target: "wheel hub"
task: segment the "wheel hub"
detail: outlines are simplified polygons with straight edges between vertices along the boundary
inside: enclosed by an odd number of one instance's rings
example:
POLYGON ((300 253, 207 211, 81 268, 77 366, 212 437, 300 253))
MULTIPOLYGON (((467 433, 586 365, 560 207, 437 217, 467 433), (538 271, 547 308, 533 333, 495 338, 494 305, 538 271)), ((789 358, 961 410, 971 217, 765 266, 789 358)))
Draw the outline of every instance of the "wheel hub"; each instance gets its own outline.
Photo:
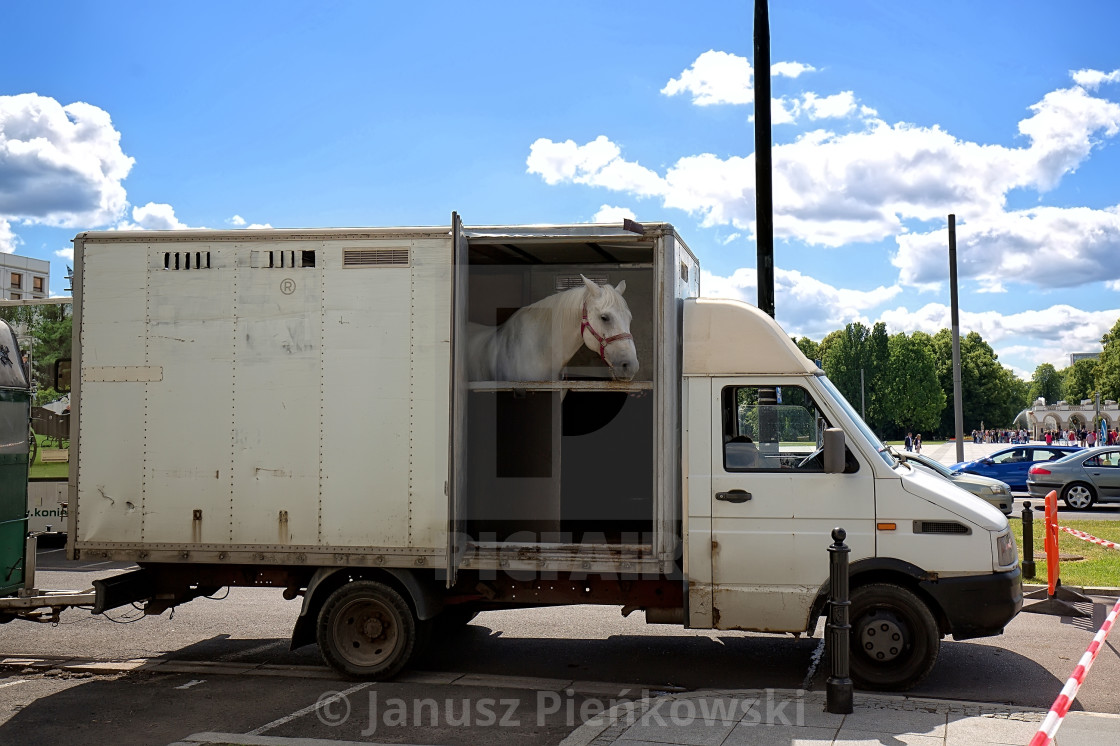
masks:
POLYGON ((868 657, 877 662, 888 662, 902 654, 905 641, 904 628, 892 614, 880 612, 868 618, 861 626, 859 632, 860 647, 868 657))
POLYGON ((368 617, 362 625, 362 632, 369 640, 374 640, 381 636, 384 630, 384 625, 378 618, 372 617, 368 617))

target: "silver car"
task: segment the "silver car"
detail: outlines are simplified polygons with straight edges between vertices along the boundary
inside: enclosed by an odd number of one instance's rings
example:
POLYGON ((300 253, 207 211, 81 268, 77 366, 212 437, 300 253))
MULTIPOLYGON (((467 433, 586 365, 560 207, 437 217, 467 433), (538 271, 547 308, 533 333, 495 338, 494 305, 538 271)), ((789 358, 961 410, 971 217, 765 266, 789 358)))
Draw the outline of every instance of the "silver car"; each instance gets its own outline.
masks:
POLYGON ((953 471, 931 458, 915 453, 894 451, 901 460, 915 464, 933 471, 974 495, 983 499, 999 509, 1006 515, 1011 515, 1013 507, 1013 497, 1010 488, 1005 482, 992 478, 960 471, 953 471))
POLYGON ((1098 502, 1120 502, 1120 446, 1105 446, 1079 451, 1056 461, 1036 464, 1029 469, 1027 480, 1028 491, 1032 497, 1043 498, 1052 490, 1056 491, 1070 510, 1087 510, 1098 502))

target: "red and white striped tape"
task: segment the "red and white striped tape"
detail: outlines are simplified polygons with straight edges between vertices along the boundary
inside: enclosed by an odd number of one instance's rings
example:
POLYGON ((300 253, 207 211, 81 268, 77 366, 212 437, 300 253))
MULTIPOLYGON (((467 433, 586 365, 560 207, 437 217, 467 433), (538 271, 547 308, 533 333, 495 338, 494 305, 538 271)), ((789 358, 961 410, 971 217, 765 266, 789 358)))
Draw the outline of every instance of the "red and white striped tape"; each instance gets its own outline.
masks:
POLYGON ((1029 746, 1046 746, 1050 744, 1074 700, 1107 636, 1120 612, 1120 600, 1119 598, 1058 696, 1034 737, 1029 741, 1029 746))
POLYGON ((1101 545, 1105 547, 1120 550, 1120 544, 1093 536, 1087 533, 1064 526, 1059 526, 1059 529, 1080 539, 1101 545))

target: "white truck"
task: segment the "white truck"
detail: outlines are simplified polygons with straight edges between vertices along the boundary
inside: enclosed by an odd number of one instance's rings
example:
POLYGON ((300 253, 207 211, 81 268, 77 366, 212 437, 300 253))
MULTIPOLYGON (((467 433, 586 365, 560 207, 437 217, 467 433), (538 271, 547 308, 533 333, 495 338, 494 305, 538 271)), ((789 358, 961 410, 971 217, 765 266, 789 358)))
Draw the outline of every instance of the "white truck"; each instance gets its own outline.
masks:
POLYGON ((843 526, 851 552, 852 674, 858 686, 893 690, 912 686, 933 667, 941 638, 998 635, 1023 604, 1016 549, 1007 519, 998 510, 934 476, 896 461, 820 370, 767 315, 740 301, 700 299, 698 261, 669 224, 464 227, 455 214, 450 227, 247 231, 87 232, 75 237, 74 338, 68 549, 71 559, 133 561, 141 569, 97 582, 97 611, 139 601, 153 614, 225 586, 277 586, 303 603, 291 645, 318 643, 328 663, 350 677, 386 678, 400 670, 427 636, 467 622, 480 610, 563 604, 610 604, 644 612, 648 621, 692 628, 812 634, 827 601, 830 531, 843 526), (528 304, 584 282, 600 285, 625 283, 638 375, 616 380, 598 354, 575 355, 555 381, 467 381, 467 322, 494 325, 528 304))

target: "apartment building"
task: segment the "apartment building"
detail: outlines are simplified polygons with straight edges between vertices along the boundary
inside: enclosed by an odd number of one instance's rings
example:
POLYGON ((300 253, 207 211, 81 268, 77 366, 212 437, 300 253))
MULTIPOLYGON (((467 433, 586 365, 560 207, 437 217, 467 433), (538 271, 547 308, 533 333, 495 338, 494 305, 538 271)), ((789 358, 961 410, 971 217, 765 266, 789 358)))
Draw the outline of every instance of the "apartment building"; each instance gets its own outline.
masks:
POLYGON ((19 300, 49 298, 50 262, 18 255, 0 253, 0 300, 19 300))

